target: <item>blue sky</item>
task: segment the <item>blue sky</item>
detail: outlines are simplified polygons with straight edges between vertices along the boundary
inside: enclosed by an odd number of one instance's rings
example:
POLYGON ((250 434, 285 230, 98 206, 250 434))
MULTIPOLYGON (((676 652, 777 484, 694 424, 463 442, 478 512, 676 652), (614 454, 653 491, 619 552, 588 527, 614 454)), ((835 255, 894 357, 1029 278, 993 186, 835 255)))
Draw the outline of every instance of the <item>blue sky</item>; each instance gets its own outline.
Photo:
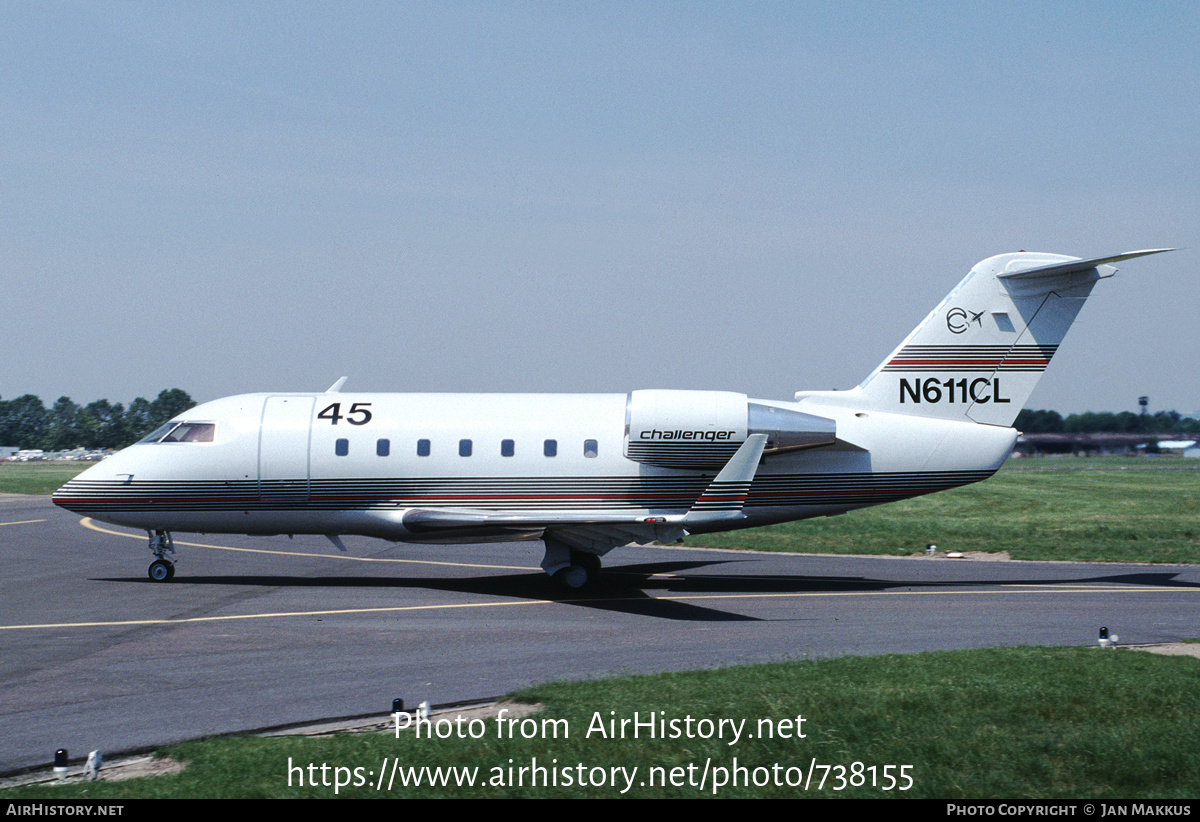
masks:
POLYGON ((350 391, 623 391, 643 387, 718 388, 785 400, 796 390, 856 385, 973 265, 992 254, 1023 249, 1089 256, 1171 245, 1182 251, 1124 264, 1117 278, 1100 283, 1029 404, 1064 411, 1135 409, 1138 395, 1150 395, 1152 410, 1200 411, 1196 374, 1200 294, 1194 274, 1200 201, 1200 7, 1187 3, 558 3, 37 3, 0 6, 0 243, 4 301, 0 395, 123 402, 178 386, 200 401, 239 392, 321 390, 345 373, 350 391))

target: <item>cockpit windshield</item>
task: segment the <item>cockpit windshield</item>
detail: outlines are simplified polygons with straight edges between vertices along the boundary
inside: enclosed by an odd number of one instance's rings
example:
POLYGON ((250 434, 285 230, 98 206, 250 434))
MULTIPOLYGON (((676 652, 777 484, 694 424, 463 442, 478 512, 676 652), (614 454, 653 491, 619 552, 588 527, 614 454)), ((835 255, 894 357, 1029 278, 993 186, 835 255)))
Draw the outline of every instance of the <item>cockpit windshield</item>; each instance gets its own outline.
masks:
POLYGON ((215 441, 215 432, 216 424, 209 422, 169 422, 142 439, 140 443, 211 443, 215 441))

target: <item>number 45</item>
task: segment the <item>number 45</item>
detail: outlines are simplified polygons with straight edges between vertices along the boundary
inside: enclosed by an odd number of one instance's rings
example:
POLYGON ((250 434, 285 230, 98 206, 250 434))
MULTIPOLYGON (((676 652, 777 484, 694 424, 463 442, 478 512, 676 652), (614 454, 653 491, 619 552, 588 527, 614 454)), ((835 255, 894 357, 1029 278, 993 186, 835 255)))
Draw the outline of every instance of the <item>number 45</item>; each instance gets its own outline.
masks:
POLYGON ((371 420, 372 414, 368 407, 372 404, 368 402, 359 402, 353 404, 347 414, 343 416, 340 411, 341 403, 334 403, 328 406, 318 413, 317 418, 329 420, 335 426, 339 420, 344 419, 352 425, 364 425, 371 420), (355 419, 356 415, 360 418, 355 419))

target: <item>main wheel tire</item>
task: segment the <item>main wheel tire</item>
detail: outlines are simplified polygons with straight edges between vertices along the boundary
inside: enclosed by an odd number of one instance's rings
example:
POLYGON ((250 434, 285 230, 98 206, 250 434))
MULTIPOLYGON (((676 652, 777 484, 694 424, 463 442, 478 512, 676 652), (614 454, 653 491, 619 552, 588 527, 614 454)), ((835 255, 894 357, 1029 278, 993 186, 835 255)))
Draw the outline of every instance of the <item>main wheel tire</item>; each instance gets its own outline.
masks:
POLYGON ((588 571, 583 567, 579 565, 571 565, 560 570, 554 574, 553 579, 562 587, 572 591, 581 589, 587 584, 589 576, 588 571))
POLYGON ((590 578, 594 578, 600 574, 602 568, 601 559, 598 555, 583 551, 573 551, 571 555, 571 560, 572 564, 582 567, 587 573, 590 578))

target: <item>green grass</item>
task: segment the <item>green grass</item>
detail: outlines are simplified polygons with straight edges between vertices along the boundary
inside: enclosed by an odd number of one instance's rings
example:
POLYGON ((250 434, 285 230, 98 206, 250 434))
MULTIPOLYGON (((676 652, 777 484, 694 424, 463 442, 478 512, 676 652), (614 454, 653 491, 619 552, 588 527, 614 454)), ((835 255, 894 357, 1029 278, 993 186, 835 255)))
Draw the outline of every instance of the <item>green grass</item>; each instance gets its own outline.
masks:
POLYGON ((38 461, 36 462, 0 462, 0 493, 43 495, 52 493, 69 480, 95 463, 72 461, 38 461))
POLYGON ((706 763, 730 772, 736 763, 770 784, 725 786, 714 792, 721 797, 877 797, 994 798, 1195 798, 1200 788, 1200 660, 1122 650, 1021 648, 795 662, 535 687, 515 694, 519 700, 544 704, 540 718, 565 719, 570 738, 499 739, 490 720, 481 739, 417 739, 411 734, 344 735, 325 739, 228 738, 180 744, 162 752, 189 764, 182 774, 125 782, 16 789, 0 793, 2 799, 177 797, 333 797, 334 770, 327 771, 330 787, 301 786, 288 765, 360 768, 367 785, 339 789, 339 797, 614 797, 621 791, 612 787, 512 787, 507 770, 536 762, 561 768, 637 768, 631 797, 698 797, 714 795, 711 774, 705 790, 687 782, 689 766, 697 783, 706 763), (774 724, 803 715, 805 738, 701 739, 613 739, 585 736, 596 715, 607 721, 612 710, 618 718, 653 715, 663 719, 746 719, 745 731, 756 732, 760 718, 774 724), (377 792, 374 783, 386 757, 407 766, 476 767, 483 784, 500 772, 506 784, 458 788, 409 787, 377 792), (809 789, 773 784, 772 767, 784 778, 806 776, 812 761, 829 766, 824 789, 815 788, 824 770, 818 767, 809 789), (884 790, 884 765, 907 765, 912 788, 884 790), (646 786, 652 768, 682 776, 684 785, 646 786), (858 762, 866 784, 842 784, 841 765, 848 783, 858 762))
MULTIPOLYGON (((906 554, 920 552, 929 542, 946 551, 1007 551, 1014 559, 1183 563, 1200 562, 1200 472, 1193 470, 1037 470, 1044 467, 1092 467, 1100 460, 1062 458, 1023 461, 1017 470, 1004 470, 982 483, 841 515, 734 532, 688 537, 687 545, 752 548, 759 550, 840 554, 906 554)), ((1157 463, 1146 459, 1111 463, 1104 468, 1119 468, 1130 462, 1138 466, 1157 463)))

